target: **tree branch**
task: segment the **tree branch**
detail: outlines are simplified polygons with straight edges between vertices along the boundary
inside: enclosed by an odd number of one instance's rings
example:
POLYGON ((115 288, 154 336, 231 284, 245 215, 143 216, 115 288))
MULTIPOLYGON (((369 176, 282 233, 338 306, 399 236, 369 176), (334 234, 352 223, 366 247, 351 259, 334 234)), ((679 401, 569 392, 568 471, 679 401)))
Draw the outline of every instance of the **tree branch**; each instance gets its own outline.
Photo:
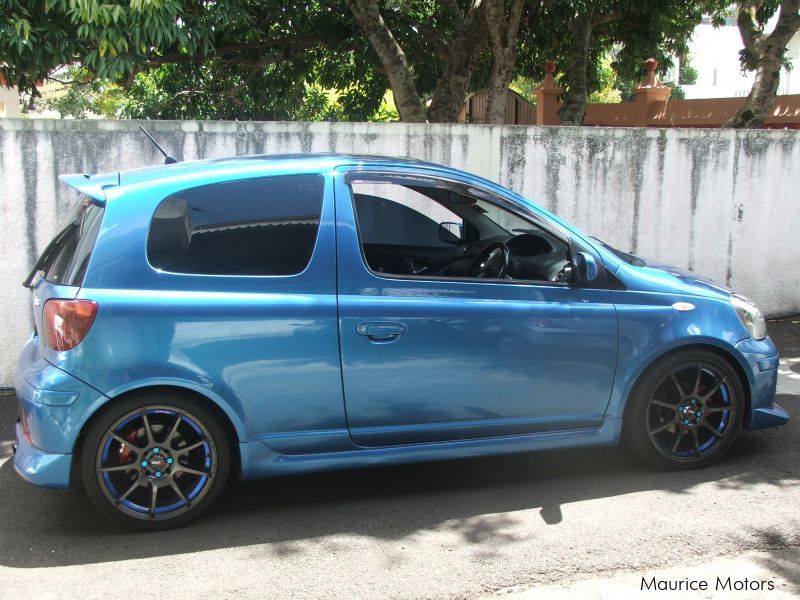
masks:
POLYGON ((509 31, 514 32, 514 43, 516 43, 516 36, 518 32, 525 3, 525 0, 515 0, 512 6, 509 17, 508 24, 509 31))
POLYGON ((595 17, 592 22, 593 26, 599 26, 608 24, 622 19, 624 15, 623 15, 622 11, 613 11, 606 14, 601 14, 595 17))
POLYGON ((770 43, 778 44, 785 47, 800 27, 800 0, 783 0, 780 7, 779 18, 773 31, 768 37, 770 43))
MULTIPOLYGON (((208 61, 217 61, 232 64, 253 64, 262 60, 245 58, 221 60, 251 50, 280 47, 284 50, 305 51, 320 45, 322 41, 312 37, 297 37, 295 38, 280 38, 233 44, 219 48, 207 55, 173 54, 146 57, 145 63, 150 66, 177 63, 199 64, 208 61)), ((285 52, 271 54, 269 58, 286 58, 285 52)), ((266 64, 276 60, 269 60, 266 64)))
MULTIPOLYGON (((453 21, 453 27, 456 34, 466 26, 466 20, 457 1, 455 0, 445 0, 444 4, 450 14, 453 21)), ((480 3, 480 0, 477 1, 480 3)))
POLYGON ((751 1, 740 4, 737 16, 737 24, 745 50, 750 53, 754 53, 757 45, 763 35, 756 21, 756 1, 751 1))
POLYGON ((430 27, 412 18, 406 14, 402 13, 398 14, 392 14, 389 18, 398 20, 419 31, 425 39, 432 43, 443 56, 443 59, 446 60, 447 55, 450 51, 450 45, 446 39, 436 31, 430 27))

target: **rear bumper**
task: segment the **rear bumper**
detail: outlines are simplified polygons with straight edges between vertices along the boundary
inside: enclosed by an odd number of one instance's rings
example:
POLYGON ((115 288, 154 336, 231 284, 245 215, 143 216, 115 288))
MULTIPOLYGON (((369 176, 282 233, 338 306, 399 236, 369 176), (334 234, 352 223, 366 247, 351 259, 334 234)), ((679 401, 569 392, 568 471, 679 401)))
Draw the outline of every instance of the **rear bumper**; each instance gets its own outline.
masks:
POLYGON ((15 385, 21 420, 16 429, 17 447, 14 458, 15 469, 26 480, 37 485, 65 490, 69 485, 72 453, 83 425, 96 408, 107 399, 103 394, 38 356, 37 348, 38 340, 34 336, 23 349, 18 359, 15 385))
POLYGON ((27 441, 22 431, 22 426, 18 422, 16 432, 17 442, 13 462, 16 471, 24 479, 33 484, 44 487, 58 489, 65 489, 69 487, 71 460, 71 454, 48 453, 36 448, 27 441))

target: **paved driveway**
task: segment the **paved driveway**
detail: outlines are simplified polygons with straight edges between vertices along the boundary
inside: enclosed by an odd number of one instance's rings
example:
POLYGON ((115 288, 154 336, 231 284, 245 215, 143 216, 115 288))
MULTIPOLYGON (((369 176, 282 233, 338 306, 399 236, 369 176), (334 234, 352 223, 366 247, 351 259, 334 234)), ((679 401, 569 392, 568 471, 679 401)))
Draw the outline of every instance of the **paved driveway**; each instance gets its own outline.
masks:
POLYGON ((14 416, 13 397, 0 401, 0 598, 293 598, 440 598, 481 596, 508 586, 567 580, 625 569, 644 573, 657 568, 701 565, 711 558, 760 549, 793 592, 800 592, 800 320, 771 323, 770 330, 785 357, 781 367, 780 402, 793 414, 793 421, 785 428, 743 434, 723 462, 707 470, 679 473, 658 472, 615 449, 538 454, 276 479, 233 486, 215 509, 197 524, 177 531, 151 534, 128 531, 104 520, 78 496, 34 488, 17 479, 8 458, 14 416))

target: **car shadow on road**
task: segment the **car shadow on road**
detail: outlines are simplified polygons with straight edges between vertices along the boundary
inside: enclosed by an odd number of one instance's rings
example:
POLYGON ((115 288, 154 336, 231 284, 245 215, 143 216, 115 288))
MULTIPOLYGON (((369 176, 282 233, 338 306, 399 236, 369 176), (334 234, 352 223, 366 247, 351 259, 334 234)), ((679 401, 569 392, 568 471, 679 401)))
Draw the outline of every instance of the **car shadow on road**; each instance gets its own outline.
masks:
MULTIPOLYGON (((618 449, 571 450, 277 478, 231 485, 215 507, 198 522, 174 531, 149 533, 135 531, 109 522, 79 494, 38 489, 18 479, 9 460, 0 467, 0 565, 25 568, 97 563, 270 543, 276 553, 286 555, 304 551, 298 542, 336 534, 399 540, 434 528, 454 533, 466 544, 485 544, 487 549, 531 535, 510 513, 535 509, 523 518, 541 520, 535 525, 547 528, 561 523, 564 504, 654 490, 682 494, 699 485, 713 481, 725 488, 764 485, 800 485, 800 429, 794 420, 789 426, 769 431, 743 433, 722 462, 708 469, 674 473, 655 470, 618 449)), ((797 397, 788 397, 787 405, 797 416, 797 397)))

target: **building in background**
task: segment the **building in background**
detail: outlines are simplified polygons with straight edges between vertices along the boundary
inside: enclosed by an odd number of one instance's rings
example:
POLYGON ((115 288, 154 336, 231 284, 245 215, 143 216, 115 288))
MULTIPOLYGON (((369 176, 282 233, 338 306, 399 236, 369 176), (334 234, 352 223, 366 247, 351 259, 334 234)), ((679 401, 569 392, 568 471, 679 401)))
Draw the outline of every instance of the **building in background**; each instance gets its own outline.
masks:
MULTIPOLYGON (((722 27, 713 27, 710 17, 705 17, 695 30, 689 45, 690 65, 697 70, 697 82, 692 85, 681 85, 687 99, 741 97, 747 96, 750 92, 754 79, 754 72, 742 72, 739 55, 743 45, 739 30, 734 16, 729 15, 722 27)), ((800 32, 788 43, 786 59, 794 65, 794 70, 781 69, 778 95, 800 94, 800 53, 800 32)), ((768 31, 775 27, 776 15, 767 27, 768 31)))
POLYGON ((21 116, 20 103, 20 96, 15 85, 10 87, 6 85, 6 80, 0 75, 0 118, 12 118, 21 116))

